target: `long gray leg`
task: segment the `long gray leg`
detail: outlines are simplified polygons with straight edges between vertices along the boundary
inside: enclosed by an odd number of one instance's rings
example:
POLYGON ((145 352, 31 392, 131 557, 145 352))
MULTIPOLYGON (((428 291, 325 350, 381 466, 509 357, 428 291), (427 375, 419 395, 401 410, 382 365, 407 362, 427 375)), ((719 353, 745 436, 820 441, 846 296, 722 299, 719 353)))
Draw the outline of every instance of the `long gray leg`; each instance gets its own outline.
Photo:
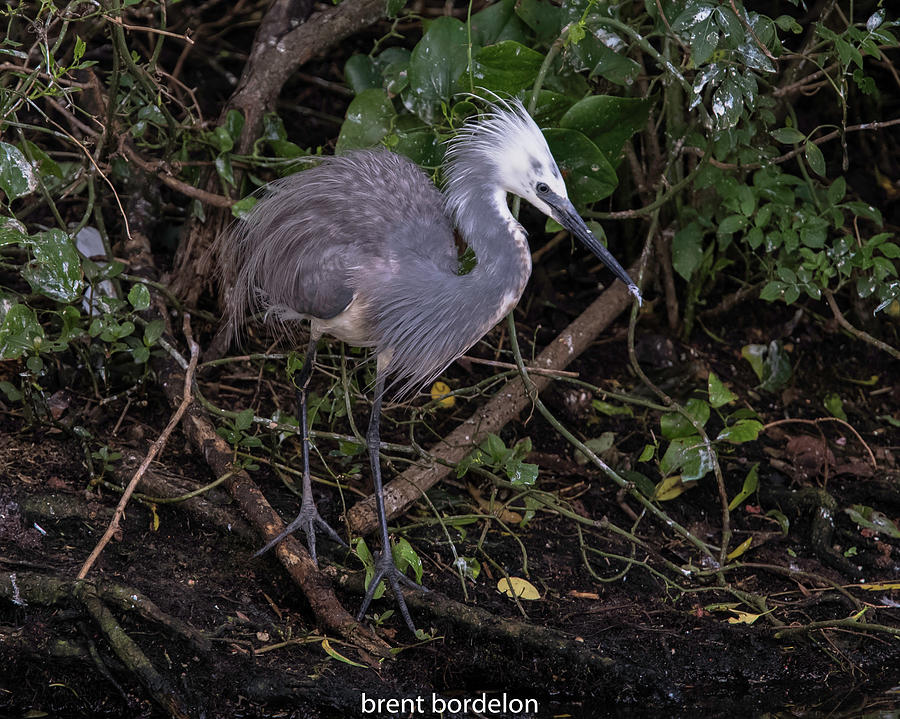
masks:
POLYGON ((301 436, 303 470, 302 481, 302 500, 299 514, 281 533, 252 556, 256 557, 264 553, 298 529, 302 528, 307 538, 307 544, 313 561, 317 563, 316 544, 316 528, 326 533, 329 537, 346 548, 346 543, 329 524, 322 519, 317 510, 312 494, 309 460, 309 435, 307 423, 307 389, 312 372, 317 348, 317 340, 311 338, 307 353, 296 384, 296 393, 301 436))
POLYGON ((426 590, 398 570, 394 562, 391 550, 384 501, 379 452, 380 444, 380 416, 384 383, 383 374, 379 371, 376 378, 375 394, 370 421, 367 433, 367 442, 374 485, 376 506, 380 527, 382 549, 375 557, 375 574, 369 585, 356 620, 361 621, 381 580, 385 579, 390 585, 405 622, 412 632, 416 631, 400 587, 400 583, 415 589, 426 590))

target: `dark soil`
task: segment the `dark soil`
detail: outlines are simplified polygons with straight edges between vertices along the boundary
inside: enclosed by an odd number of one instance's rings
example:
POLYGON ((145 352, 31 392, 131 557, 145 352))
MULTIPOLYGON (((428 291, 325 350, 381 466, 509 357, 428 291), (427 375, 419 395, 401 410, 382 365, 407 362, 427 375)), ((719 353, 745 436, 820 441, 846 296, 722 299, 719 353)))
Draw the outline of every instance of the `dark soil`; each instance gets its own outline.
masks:
MULTIPOLYGON (((900 682, 898 637, 854 628, 814 629, 778 638, 777 629, 851 617, 865 604, 865 622, 900 627, 898 576, 900 541, 859 528, 843 510, 855 504, 871 505, 896 522, 900 516, 896 455, 900 431, 880 418, 895 416, 900 385, 884 357, 805 314, 785 338, 794 367, 792 383, 779 396, 755 391, 756 379, 739 355, 740 346, 760 339, 758 327, 781 327, 792 318, 783 308, 767 305, 733 314, 708 327, 723 343, 698 335, 689 346, 646 329, 640 344, 646 366, 657 366, 656 381, 686 388, 703 387, 704 373, 714 369, 767 420, 823 418, 822 396, 837 391, 860 440, 842 423, 779 425, 722 462, 728 497, 737 494, 751 462, 759 462, 760 490, 731 513, 735 545, 754 536, 745 567, 728 572, 721 587, 714 578, 674 577, 658 560, 688 567, 700 559, 676 534, 645 518, 634 531, 644 547, 634 552, 618 535, 593 528, 582 531, 586 547, 638 561, 624 576, 600 583, 587 571, 574 522, 540 511, 512 537, 495 522, 478 521, 450 531, 459 555, 479 558, 483 571, 464 596, 443 531, 422 526, 434 513, 421 502, 396 525, 425 561, 424 584, 435 592, 484 611, 481 622, 459 621, 426 598, 411 603, 417 622, 435 638, 417 645, 395 615, 379 630, 393 645, 406 648, 393 659, 365 669, 332 659, 323 649, 305 600, 272 558, 249 559, 259 543, 235 515, 233 532, 172 505, 144 506, 132 501, 122 532, 103 554, 91 577, 96 584, 135 588, 169 614, 197 628, 213 641, 204 652, 141 615, 113 607, 117 620, 198 716, 355 716, 364 708, 361 698, 421 700, 430 711, 432 693, 446 700, 490 696, 538 700, 538 713, 508 711, 502 716, 683 716, 756 715, 792 707, 821 713, 865 703, 900 682), (495 589, 502 572, 524 577, 523 549, 529 577, 542 596, 518 607, 495 589), (564 643, 494 630, 496 617, 560 631, 564 643), (740 592, 765 599, 777 627, 761 615, 753 624, 729 623, 740 612, 759 613, 736 598, 740 592), (821 495, 833 499, 833 530, 823 546, 813 525, 821 495), (894 583, 876 592, 836 590, 859 581, 894 583), (765 513, 778 508, 791 520, 787 537, 765 513), (824 436, 829 454, 816 465, 814 451, 824 436), (879 468, 873 472, 861 439, 875 455, 879 468), (815 497, 801 504, 788 501, 798 494, 815 497), (857 384, 876 374, 875 385, 857 384)), ((73 577, 107 524, 118 495, 90 483, 81 443, 65 431, 28 423, 16 410, 1 414, 0 467, 3 477, 0 522, 5 582, 20 587, 20 603, 2 603, 2 704, 9 715, 162 715, 143 687, 125 668, 76 601, 60 597, 48 602, 22 600, 34 576, 73 577)), ((578 464, 569 446, 536 415, 503 431, 507 445, 526 435, 535 441, 531 460, 541 465, 540 488, 566 497, 579 514, 629 529, 637 506, 597 471, 578 464)), ((658 426, 658 413, 638 411, 634 418, 604 418, 560 382, 546 396, 554 411, 586 438, 613 430, 617 444, 604 458, 622 470, 633 465, 655 478, 652 466, 633 462, 658 426)), ((150 388, 147 396, 84 413, 88 398, 74 391, 63 413, 89 418, 91 433, 128 458, 152 439, 167 417, 162 402, 150 388)), ((201 386, 222 405, 241 409, 254 400, 264 413, 276 402, 289 409, 291 396, 277 370, 247 367, 204 377, 201 386)), ((717 542, 721 516, 714 482, 710 476, 662 508, 677 522, 710 543, 717 542)), ((572 368, 605 387, 636 388, 625 367, 625 345, 615 330, 572 368)), ((153 472, 197 487, 210 480, 208 471, 177 433, 153 472)), ((431 500, 447 519, 474 511, 473 491, 490 497, 491 484, 472 476, 434 488, 431 500)), ((349 489, 366 491, 368 471, 318 443, 332 470, 344 471, 349 489)), ((297 501, 265 467, 254 474, 286 518, 296 511, 297 501)), ((443 433, 472 410, 460 402, 451 412, 429 414, 417 437, 443 433)), ((384 438, 403 443, 408 410, 391 408, 384 438)), ((318 488, 320 511, 340 527, 339 494, 318 488)), ((622 562, 589 555, 594 573, 608 579, 624 570, 622 562)), ((356 568, 359 562, 326 543, 325 559, 356 568)), ((351 646, 334 641, 332 649, 353 662, 371 663, 351 646)), ((450 370, 452 384, 472 383, 465 365, 450 370)), ((342 600, 352 609, 360 595, 342 591, 342 600)), ((356 423, 365 426, 365 404, 358 400, 356 423)), ((387 597, 375 603, 374 613, 393 608, 387 597)), ((347 433, 346 420, 334 419, 332 430, 347 433)), ((290 458, 297 449, 289 439, 280 451, 290 458)), ((225 496, 212 494, 211 503, 227 505, 225 496)))

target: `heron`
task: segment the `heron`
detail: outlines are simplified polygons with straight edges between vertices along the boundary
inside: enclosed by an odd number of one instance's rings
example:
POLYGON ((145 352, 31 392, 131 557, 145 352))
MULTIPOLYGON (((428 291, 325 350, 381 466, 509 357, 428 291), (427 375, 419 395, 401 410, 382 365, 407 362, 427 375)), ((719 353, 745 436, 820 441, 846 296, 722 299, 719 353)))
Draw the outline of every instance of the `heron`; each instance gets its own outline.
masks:
POLYGON ((400 585, 424 590, 399 570, 393 560, 384 503, 380 456, 380 418, 386 390, 403 399, 434 380, 517 305, 533 268, 525 231, 508 206, 508 194, 519 196, 566 229, 595 254, 640 302, 641 292, 620 264, 589 229, 569 199, 563 176, 540 130, 519 100, 494 100, 485 112, 468 120, 448 143, 444 165, 445 184, 441 192, 422 169, 405 157, 385 149, 359 150, 324 159, 319 165, 268 184, 254 208, 220 241, 219 274, 233 278, 225 294, 228 333, 234 335, 251 315, 262 314, 269 323, 293 336, 302 321, 309 321, 309 341, 302 367, 294 381, 302 449, 302 496, 298 516, 254 556, 261 554, 298 529, 303 529, 312 559, 316 561, 316 533, 321 532, 345 547, 346 543, 318 513, 311 489, 307 392, 320 337, 327 335, 354 346, 374 348, 376 379, 366 440, 382 546, 375 556, 375 569, 356 619, 361 621, 382 579, 389 584, 406 625, 416 631, 400 585), (454 229, 476 258, 475 267, 462 273, 454 229))

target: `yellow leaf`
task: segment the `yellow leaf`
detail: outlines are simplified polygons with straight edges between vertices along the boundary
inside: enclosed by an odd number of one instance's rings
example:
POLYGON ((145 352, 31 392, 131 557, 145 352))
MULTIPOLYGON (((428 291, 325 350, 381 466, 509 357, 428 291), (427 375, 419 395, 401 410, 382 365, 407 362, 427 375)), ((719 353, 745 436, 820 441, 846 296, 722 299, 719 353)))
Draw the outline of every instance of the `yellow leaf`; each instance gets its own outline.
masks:
POLYGON ((455 397, 450 395, 451 389, 447 384, 441 381, 437 381, 431 386, 430 395, 433 400, 438 401, 439 406, 447 408, 455 406, 455 397))
POLYGON ((684 492, 696 485, 696 481, 688 484, 683 483, 680 475, 676 475, 665 479, 657 484, 652 499, 659 501, 668 501, 677 497, 684 492))
POLYGON ((737 615, 728 618, 728 623, 735 624, 752 624, 762 615, 732 610, 737 615))
POLYGON ((900 582, 895 583, 871 583, 855 585, 851 585, 853 587, 870 591, 881 591, 900 590, 900 582))
POLYGON ((347 658, 342 655, 333 648, 327 638, 324 638, 321 643, 321 646, 328 655, 337 660, 356 667, 367 668, 366 665, 358 663, 347 658))
POLYGON ((498 590, 510 597, 516 597, 526 600, 536 600, 540 598, 540 594, 536 587, 526 580, 518 577, 512 577, 507 581, 506 577, 499 581, 497 585, 498 590))
POLYGON ((746 552, 750 547, 752 543, 753 538, 751 536, 726 556, 727 560, 732 560, 740 556, 746 552))

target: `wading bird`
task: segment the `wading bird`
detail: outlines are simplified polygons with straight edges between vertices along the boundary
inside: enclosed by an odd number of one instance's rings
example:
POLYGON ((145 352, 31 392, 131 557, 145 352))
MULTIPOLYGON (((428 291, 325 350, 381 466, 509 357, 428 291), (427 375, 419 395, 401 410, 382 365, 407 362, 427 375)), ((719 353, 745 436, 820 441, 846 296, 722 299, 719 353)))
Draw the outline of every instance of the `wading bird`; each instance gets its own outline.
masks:
POLYGON ((508 193, 520 196, 576 236, 621 279, 640 302, 640 292, 623 268, 590 231, 569 200, 563 178, 539 128, 517 99, 493 104, 490 111, 468 122, 448 144, 443 192, 408 158, 383 150, 357 151, 325 160, 316 167, 271 183, 250 213, 221 241, 219 255, 220 274, 234 278, 227 292, 227 318, 232 335, 251 313, 261 312, 280 329, 291 333, 304 318, 310 320, 310 339, 303 366, 296 381, 303 467, 301 511, 293 522, 257 554, 261 554, 301 527, 315 561, 317 529, 347 546, 318 513, 311 492, 307 416, 307 390, 319 338, 327 334, 352 345, 374 348, 377 371, 367 441, 382 541, 373 576, 357 618, 361 620, 382 578, 389 583, 407 625, 416 632, 399 585, 419 587, 396 568, 392 556, 382 492, 379 422, 385 386, 402 398, 433 380, 517 305, 532 269, 526 233, 507 206, 508 193), (453 228, 476 256, 475 268, 462 275, 453 228))

